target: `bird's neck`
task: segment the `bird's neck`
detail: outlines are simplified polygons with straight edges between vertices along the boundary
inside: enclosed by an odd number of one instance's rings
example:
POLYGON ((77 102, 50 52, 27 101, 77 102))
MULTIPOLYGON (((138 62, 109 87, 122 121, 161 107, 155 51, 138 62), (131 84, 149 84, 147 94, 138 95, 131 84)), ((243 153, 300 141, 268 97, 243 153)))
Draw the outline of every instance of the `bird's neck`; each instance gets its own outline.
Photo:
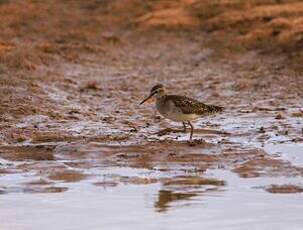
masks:
POLYGON ((162 98, 162 97, 166 96, 166 93, 164 92, 160 92, 156 94, 156 98, 157 100, 162 98))

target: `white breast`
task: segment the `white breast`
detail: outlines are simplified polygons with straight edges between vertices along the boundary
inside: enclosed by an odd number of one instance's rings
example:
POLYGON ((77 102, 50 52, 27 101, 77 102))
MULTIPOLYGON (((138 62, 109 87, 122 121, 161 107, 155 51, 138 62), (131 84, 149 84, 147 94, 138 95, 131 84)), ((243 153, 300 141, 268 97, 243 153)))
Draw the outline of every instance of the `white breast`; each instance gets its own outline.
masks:
POLYGON ((158 100, 157 99, 156 104, 157 110, 159 111, 161 115, 165 116, 164 117, 177 122, 188 121, 194 120, 201 116, 194 114, 186 114, 182 113, 181 109, 177 108, 173 102, 172 101, 168 101, 165 103, 162 102, 164 101, 158 100))

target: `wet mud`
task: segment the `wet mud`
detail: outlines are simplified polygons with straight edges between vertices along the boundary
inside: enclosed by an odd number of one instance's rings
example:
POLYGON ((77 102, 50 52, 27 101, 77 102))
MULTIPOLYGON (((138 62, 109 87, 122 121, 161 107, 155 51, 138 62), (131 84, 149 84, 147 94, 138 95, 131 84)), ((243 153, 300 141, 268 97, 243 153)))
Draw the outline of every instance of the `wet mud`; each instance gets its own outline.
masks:
MULTIPOLYGON (((281 8, 266 8, 266 19, 261 4, 252 9, 239 5, 253 16, 247 18, 245 14, 229 10, 236 6, 215 6, 216 16, 197 14, 204 3, 188 6, 192 1, 180 1, 180 5, 167 2, 167 7, 159 1, 144 6, 136 1, 127 1, 125 10, 116 0, 114 5, 107 1, 105 9, 98 11, 93 3, 75 2, 66 4, 74 9, 74 14, 47 4, 38 3, 22 4, 0 4, 0 10, 7 19, 4 35, 0 35, 0 86, 1 90, 0 127, 0 198, 22 194, 37 197, 45 196, 65 198, 68 210, 76 199, 80 190, 96 201, 104 202, 118 200, 127 206, 136 203, 133 199, 149 193, 147 205, 143 202, 139 209, 146 206, 158 214, 167 214, 202 206, 206 203, 211 206, 211 210, 228 223, 227 219, 215 212, 218 208, 226 213, 234 200, 244 206, 255 199, 257 204, 247 218, 260 213, 265 200, 270 200, 268 208, 278 203, 286 202, 297 210, 296 201, 302 192, 303 160, 303 79, 298 67, 300 53, 290 50, 291 59, 284 55, 290 48, 286 41, 294 41, 294 47, 299 47, 299 35, 291 21, 297 25, 301 12, 295 8, 303 4, 293 0, 281 8), (171 93, 193 97, 203 102, 224 107, 224 111, 216 116, 203 117, 194 122, 194 140, 189 142, 189 131, 183 132, 182 125, 166 120, 156 112, 154 102, 138 105, 155 83, 163 83, 171 93), (40 23, 29 16, 26 9, 32 9, 38 18, 46 12, 58 13, 68 20, 64 23, 60 18, 55 22, 49 18, 49 24, 57 26, 57 31, 47 31, 42 36, 40 23), (268 36, 282 51, 277 53, 263 47, 268 36), (231 34, 221 25, 229 25, 233 30, 234 39, 246 45, 236 50, 231 34), (136 18, 132 18, 132 23, 125 25, 124 20, 131 17, 126 9, 136 9, 136 18), (298 13, 297 20, 282 15, 292 9, 298 13), (250 31, 243 30, 236 23, 246 21, 250 31), (280 22, 284 25, 276 36, 271 33, 280 22), (111 11, 121 13, 119 19, 107 13, 111 11), (76 28, 73 18, 79 25, 79 30, 67 29, 65 23, 72 28, 76 28), (17 35, 22 37, 21 41, 8 42, 17 35), (8 13, 17 11, 21 18, 15 18, 8 13), (221 35, 226 35, 229 42, 223 43, 221 35), (27 28, 28 36, 19 34, 27 28), (102 30, 96 29, 95 25, 101 25, 102 30), (30 22, 19 25, 22 20, 30 22), (80 20, 84 14, 88 19, 80 20), (107 28, 113 22, 112 30, 107 28), (261 17, 265 26, 260 25, 261 17), (208 30, 198 30, 202 26, 208 30), (114 193, 112 198, 107 191, 114 193), (280 197, 281 193, 290 196, 280 197), (295 61, 290 66, 289 60, 295 61)), ((240 216, 236 209, 230 215, 240 216)), ((98 209, 91 200, 93 209, 98 213, 98 209)), ((212 227, 215 221, 206 222, 212 227)), ((27 207, 19 200, 20 207, 27 207)))

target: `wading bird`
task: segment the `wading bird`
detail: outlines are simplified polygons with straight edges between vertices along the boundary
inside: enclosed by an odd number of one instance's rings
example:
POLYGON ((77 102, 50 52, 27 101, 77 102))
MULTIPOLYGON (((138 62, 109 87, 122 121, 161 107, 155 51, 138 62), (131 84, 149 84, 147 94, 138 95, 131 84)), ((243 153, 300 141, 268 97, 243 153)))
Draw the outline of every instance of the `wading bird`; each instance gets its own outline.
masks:
POLYGON ((140 104, 142 104, 154 96, 156 97, 156 107, 160 114, 166 118, 176 122, 183 122, 184 132, 186 132, 186 123, 190 126, 191 130, 190 135, 190 140, 192 140, 194 129, 193 125, 191 123, 192 120, 196 120, 197 118, 202 117, 222 111, 223 107, 212 105, 208 105, 203 103, 199 101, 188 97, 177 95, 171 95, 166 93, 165 87, 161 84, 157 84, 152 88, 148 97, 143 100, 140 104))

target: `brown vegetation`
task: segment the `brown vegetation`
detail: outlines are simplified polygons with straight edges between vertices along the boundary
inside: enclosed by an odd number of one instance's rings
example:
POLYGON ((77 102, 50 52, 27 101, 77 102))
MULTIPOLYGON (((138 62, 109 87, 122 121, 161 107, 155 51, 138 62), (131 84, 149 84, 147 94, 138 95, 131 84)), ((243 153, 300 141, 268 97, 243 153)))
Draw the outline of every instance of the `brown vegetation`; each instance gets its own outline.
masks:
POLYGON ((210 45, 214 45, 221 49, 226 46, 231 51, 250 49, 262 49, 271 52, 281 53, 291 60, 288 64, 290 64, 298 70, 302 71, 303 27, 303 4, 300 0, 282 1, 276 1, 268 0, 264 1, 252 0, 244 1, 240 0, 228 1, 178 0, 180 1, 156 1, 152 6, 151 11, 140 17, 138 21, 144 26, 151 27, 181 28, 186 29, 199 28, 211 34, 211 40, 210 45))

